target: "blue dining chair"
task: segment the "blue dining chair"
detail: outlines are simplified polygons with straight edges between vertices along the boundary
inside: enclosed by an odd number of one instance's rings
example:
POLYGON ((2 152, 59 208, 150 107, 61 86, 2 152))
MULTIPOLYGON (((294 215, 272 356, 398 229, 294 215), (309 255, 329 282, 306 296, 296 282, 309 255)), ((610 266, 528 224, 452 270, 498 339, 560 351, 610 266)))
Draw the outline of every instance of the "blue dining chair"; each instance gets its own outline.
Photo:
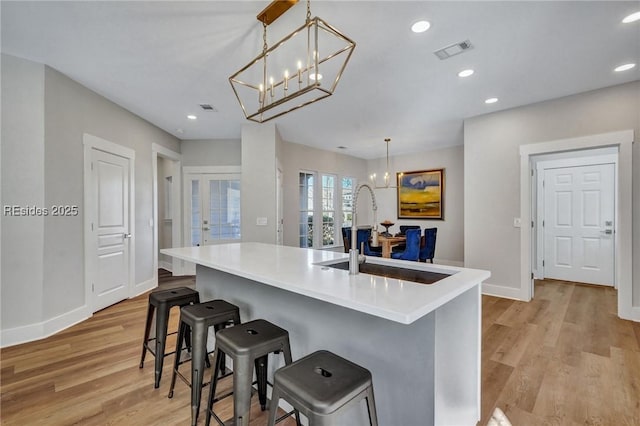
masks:
MULTIPOLYGON (((400 225, 400 230, 399 234, 396 235, 401 236, 406 236, 406 231, 409 229, 416 229, 420 230, 422 228, 418 225, 400 225)), ((392 247, 392 252, 394 253, 403 252, 406 248, 406 244, 402 243, 392 247)))
POLYGON ((364 247, 364 255, 371 256, 382 257, 382 247, 378 247, 374 248, 370 246, 371 234, 371 229, 357 229, 357 237, 358 247, 359 251, 362 246, 364 247))
POLYGON ((418 261, 420 249, 421 231, 420 229, 408 229, 406 232, 406 248, 403 252, 397 253, 391 253, 391 257, 394 259, 408 260, 413 261, 418 261))
POLYGON ((437 228, 425 228, 424 233, 424 245, 420 247, 419 258, 420 262, 426 262, 428 259, 432 264, 435 253, 436 240, 437 232, 437 228))

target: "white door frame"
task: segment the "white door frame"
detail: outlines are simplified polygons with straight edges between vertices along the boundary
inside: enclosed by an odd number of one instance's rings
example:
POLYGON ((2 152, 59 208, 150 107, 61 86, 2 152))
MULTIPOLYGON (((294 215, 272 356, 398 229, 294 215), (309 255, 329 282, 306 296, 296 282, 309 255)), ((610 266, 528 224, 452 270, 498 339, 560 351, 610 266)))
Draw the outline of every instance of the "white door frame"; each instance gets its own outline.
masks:
MULTIPOLYGON (((536 260, 533 266, 534 278, 539 279, 543 278, 543 273, 544 269, 542 264, 544 257, 545 249, 543 219, 544 219, 544 192, 543 183, 545 170, 550 169, 587 166, 591 165, 614 164, 614 184, 617 185, 618 177, 617 173, 618 163, 618 154, 604 153, 600 154, 596 154, 597 151, 592 155, 574 158, 553 159, 538 161, 535 163, 536 171, 534 174, 536 189, 536 199, 534 208, 536 209, 535 228, 535 237, 537 244, 533 244, 536 249, 532 258, 536 260)), ((617 197, 614 201, 614 217, 617 217, 618 202, 617 197)), ((614 226, 614 238, 617 238, 617 222, 614 226)), ((614 282, 614 288, 617 288, 617 282, 614 282)), ((614 246, 614 256, 617 254, 614 246)), ((594 150, 583 150, 587 152, 594 150)))
POLYGON ((94 195, 92 185, 91 154, 94 149, 129 159, 129 229, 132 236, 129 240, 129 268, 128 291, 129 297, 134 296, 135 259, 135 243, 136 239, 135 226, 135 151, 131 149, 92 135, 83 133, 84 165, 84 248, 85 306, 89 307, 89 315, 93 314, 93 296, 92 281, 95 270, 95 264, 93 260, 96 242, 93 237, 92 225, 95 221, 94 214, 94 195))
POLYGON ((618 232, 615 249, 617 255, 615 261, 615 273, 618 290, 618 314, 620 318, 640 321, 640 307, 633 307, 632 294, 632 269, 633 265, 632 244, 632 146, 634 139, 634 130, 625 130, 616 132, 524 145, 520 146, 520 213, 523 226, 521 228, 521 294, 523 300, 530 301, 533 295, 532 264, 532 237, 533 229, 530 225, 531 221, 531 178, 531 157, 539 154, 618 146, 618 181, 616 197, 618 201, 616 222, 618 232))
MULTIPOLYGON (((153 194, 152 198, 153 210, 153 288, 157 287, 158 283, 158 247, 159 243, 158 198, 158 156, 173 161, 173 174, 171 214, 172 220, 172 247, 182 247, 182 219, 181 192, 182 188, 181 179, 182 174, 181 169, 181 154, 173 151, 159 144, 152 143, 152 190, 153 194)), ((172 257, 172 275, 177 276, 184 275, 184 262, 178 259, 172 257)))

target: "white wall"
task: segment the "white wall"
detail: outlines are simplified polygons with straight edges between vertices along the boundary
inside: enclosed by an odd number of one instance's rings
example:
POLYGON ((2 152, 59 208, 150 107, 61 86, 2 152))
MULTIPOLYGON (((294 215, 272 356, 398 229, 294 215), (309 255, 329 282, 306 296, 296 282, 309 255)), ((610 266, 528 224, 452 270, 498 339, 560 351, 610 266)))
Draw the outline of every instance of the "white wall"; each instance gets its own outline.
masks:
MULTIPOLYGON (((283 168, 284 216, 284 222, 283 237, 284 245, 293 246, 299 246, 299 171, 315 171, 344 176, 355 177, 361 183, 366 180, 366 160, 361 159, 350 156, 329 151, 321 150, 295 143, 282 141, 279 156, 280 163, 283 168)), ((358 223, 371 223, 370 208, 363 207, 370 204, 368 192, 364 192, 360 202, 361 210, 359 210, 358 223)))
MULTIPOLYGON (((2 206, 45 207, 44 180, 44 66, 2 54, 1 62, 2 118, 1 140, 2 206)), ((44 223, 43 216, 10 216, 3 211, 1 219, 2 232, 1 283, 0 287, 1 313, 0 321, 3 329, 13 328, 42 321, 44 223)))
MULTIPOLYGON (((408 155, 390 156, 389 169, 392 185, 396 185, 396 173, 401 172, 415 171, 444 168, 445 182, 444 205, 444 220, 397 219, 397 192, 396 188, 375 190, 378 203, 378 223, 388 219, 396 224, 389 231, 397 233, 400 225, 419 225, 422 229, 434 227, 438 228, 435 256, 435 262, 447 264, 462 265, 464 261, 464 147, 460 146, 434 150, 408 155)), ((386 157, 367 161, 367 176, 376 173, 379 185, 383 184, 383 177, 386 170, 386 157)))
MULTIPOLYGON (((15 299, 3 296, 2 303, 12 306, 6 315, 11 318, 2 322, 3 337, 11 333, 12 325, 34 325, 46 330, 39 322, 53 321, 61 327, 67 326, 64 316, 85 306, 84 281, 83 134, 88 133, 132 149, 136 151, 135 170, 135 227, 136 285, 153 279, 153 228, 149 225, 153 217, 151 143, 157 143, 179 153, 179 144, 177 139, 51 68, 38 64, 25 65, 26 61, 7 55, 2 55, 2 83, 11 89, 7 92, 21 95, 6 97, 3 89, 2 113, 17 114, 14 120, 3 120, 3 163, 20 165, 24 151, 5 152, 4 143, 5 130, 13 135, 13 141, 32 144, 28 152, 39 158, 44 153, 44 166, 34 158, 27 159, 28 171, 35 170, 42 176, 40 185, 35 181, 3 179, 3 203, 21 203, 29 200, 21 198, 14 201, 4 195, 27 193, 42 194, 37 201, 43 208, 55 204, 80 206, 80 215, 73 217, 44 217, 43 238, 29 240, 30 250, 7 257, 8 250, 2 250, 2 291, 11 294, 12 289, 25 286, 25 271, 41 268, 43 279, 34 284, 28 300, 22 300, 17 293, 15 299), (20 106, 29 103, 28 110, 19 112, 13 104, 14 99, 20 106), (31 314, 31 309, 40 310, 41 316, 31 314), (44 129, 44 139, 39 134, 38 126, 44 129), (26 78, 34 74, 42 73, 42 77, 26 78), (42 250, 42 258, 34 254, 42 250)), ((22 244, 6 232, 5 221, 2 244, 9 247, 22 244)))
MULTIPOLYGON (((520 230, 513 227, 513 219, 520 215, 519 168, 520 161, 519 150, 520 145, 629 129, 635 129, 636 139, 640 133, 640 81, 629 83, 468 119, 465 123, 465 166, 464 187, 465 191, 464 238, 465 266, 490 270, 493 274, 488 282, 498 290, 503 287, 505 294, 513 294, 512 290, 520 288, 520 230)), ((640 306, 640 199, 640 144, 636 142, 633 147, 633 216, 634 220, 633 239, 633 288, 634 306, 640 306)))

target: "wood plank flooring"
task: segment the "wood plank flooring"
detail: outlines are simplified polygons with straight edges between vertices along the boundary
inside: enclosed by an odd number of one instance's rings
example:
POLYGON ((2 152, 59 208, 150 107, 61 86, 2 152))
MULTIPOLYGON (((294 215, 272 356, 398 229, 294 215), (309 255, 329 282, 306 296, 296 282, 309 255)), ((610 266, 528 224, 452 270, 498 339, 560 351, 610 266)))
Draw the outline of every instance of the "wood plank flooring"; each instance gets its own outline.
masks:
MULTIPOLYGON (((546 281, 536 284, 536 298, 529 303, 483 296, 482 403, 482 419, 479 425, 485 425, 496 405, 502 408, 515 426, 556 425, 640 425, 640 324, 616 318, 616 292, 609 288, 546 281)), ((146 294, 102 310, 89 319, 46 339, 1 350, 0 417, 2 425, 190 425, 190 399, 188 387, 178 380, 173 399, 167 399, 172 356, 166 357, 160 389, 153 389, 153 357, 148 354, 144 369, 138 368, 147 301, 146 294)), ((161 286, 194 285, 193 278, 175 278, 168 274, 160 274, 161 286)), ((266 416, 254 402, 251 415, 253 426, 266 424, 266 416)), ((215 405, 224 420, 232 416, 231 398, 215 405)), ((178 311, 173 310, 169 328, 177 329, 178 311)), ((204 405, 198 423, 204 425, 204 405)), ((176 341, 170 340, 167 348, 172 348, 176 341)), ((230 387, 230 377, 223 384, 230 387)), ((284 425, 295 424, 291 418, 284 425)), ((392 426, 422 426, 418 425, 387 425, 392 426)), ((205 387, 203 398, 209 394, 205 387)))
POLYGON ((611 288, 547 280, 536 282, 535 297, 529 304, 483 295, 482 405, 482 425, 486 424, 495 406, 501 407, 514 425, 617 425, 640 426, 640 324, 617 318, 617 292, 611 288))

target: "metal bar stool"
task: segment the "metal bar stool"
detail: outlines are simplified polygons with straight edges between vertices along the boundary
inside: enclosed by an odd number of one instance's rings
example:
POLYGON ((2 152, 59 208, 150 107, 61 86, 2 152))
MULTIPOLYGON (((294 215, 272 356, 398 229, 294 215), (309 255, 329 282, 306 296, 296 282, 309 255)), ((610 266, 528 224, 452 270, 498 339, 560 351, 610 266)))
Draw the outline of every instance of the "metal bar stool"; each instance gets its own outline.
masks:
POLYGON ((155 358, 155 378, 154 387, 158 389, 162 373, 164 357, 172 354, 173 352, 165 354, 166 337, 171 334, 175 334, 175 332, 167 334, 168 322, 171 307, 182 306, 199 303, 199 294, 197 291, 187 287, 179 287, 173 289, 150 292, 149 296, 148 307, 144 338, 142 345, 142 353, 139 368, 143 368, 147 350, 151 352, 155 358), (155 337, 149 339, 154 313, 157 309, 155 325, 155 337), (148 343, 155 340, 155 349, 152 349, 148 343))
MULTIPOLYGON (((224 328, 228 323, 232 323, 236 326, 240 324, 240 315, 238 307, 223 300, 214 300, 206 302, 182 307, 180 314, 180 324, 177 341, 171 383, 168 397, 172 398, 177 375, 191 388, 192 425, 196 425, 201 399, 201 393, 203 385, 204 367, 205 363, 209 364, 208 359, 207 344, 209 327, 213 326, 216 332, 224 328), (187 338, 191 334, 192 347, 191 352, 191 381, 187 380, 179 371, 179 366, 187 361, 181 362, 181 356, 184 340, 190 347, 187 338)), ((216 366, 224 372, 224 365, 216 366)))
POLYGON ((283 352, 285 364, 289 365, 292 361, 289 339, 289 335, 287 331, 265 320, 260 319, 222 330, 216 334, 215 363, 212 373, 210 392, 207 407, 206 426, 210 425, 211 416, 213 416, 219 424, 224 424, 213 411, 219 372, 219 366, 226 354, 233 359, 233 382, 234 416, 232 423, 236 426, 249 426, 253 371, 255 366, 259 399, 262 411, 266 409, 267 366, 268 366, 268 354, 283 352))
POLYGON ((359 403, 362 399, 366 399, 370 426, 378 426, 371 373, 367 369, 328 351, 322 350, 313 353, 287 366, 283 367, 275 371, 268 426, 274 426, 276 419, 276 412, 280 398, 284 399, 308 418, 310 426, 323 426, 335 424, 339 414, 359 403))

